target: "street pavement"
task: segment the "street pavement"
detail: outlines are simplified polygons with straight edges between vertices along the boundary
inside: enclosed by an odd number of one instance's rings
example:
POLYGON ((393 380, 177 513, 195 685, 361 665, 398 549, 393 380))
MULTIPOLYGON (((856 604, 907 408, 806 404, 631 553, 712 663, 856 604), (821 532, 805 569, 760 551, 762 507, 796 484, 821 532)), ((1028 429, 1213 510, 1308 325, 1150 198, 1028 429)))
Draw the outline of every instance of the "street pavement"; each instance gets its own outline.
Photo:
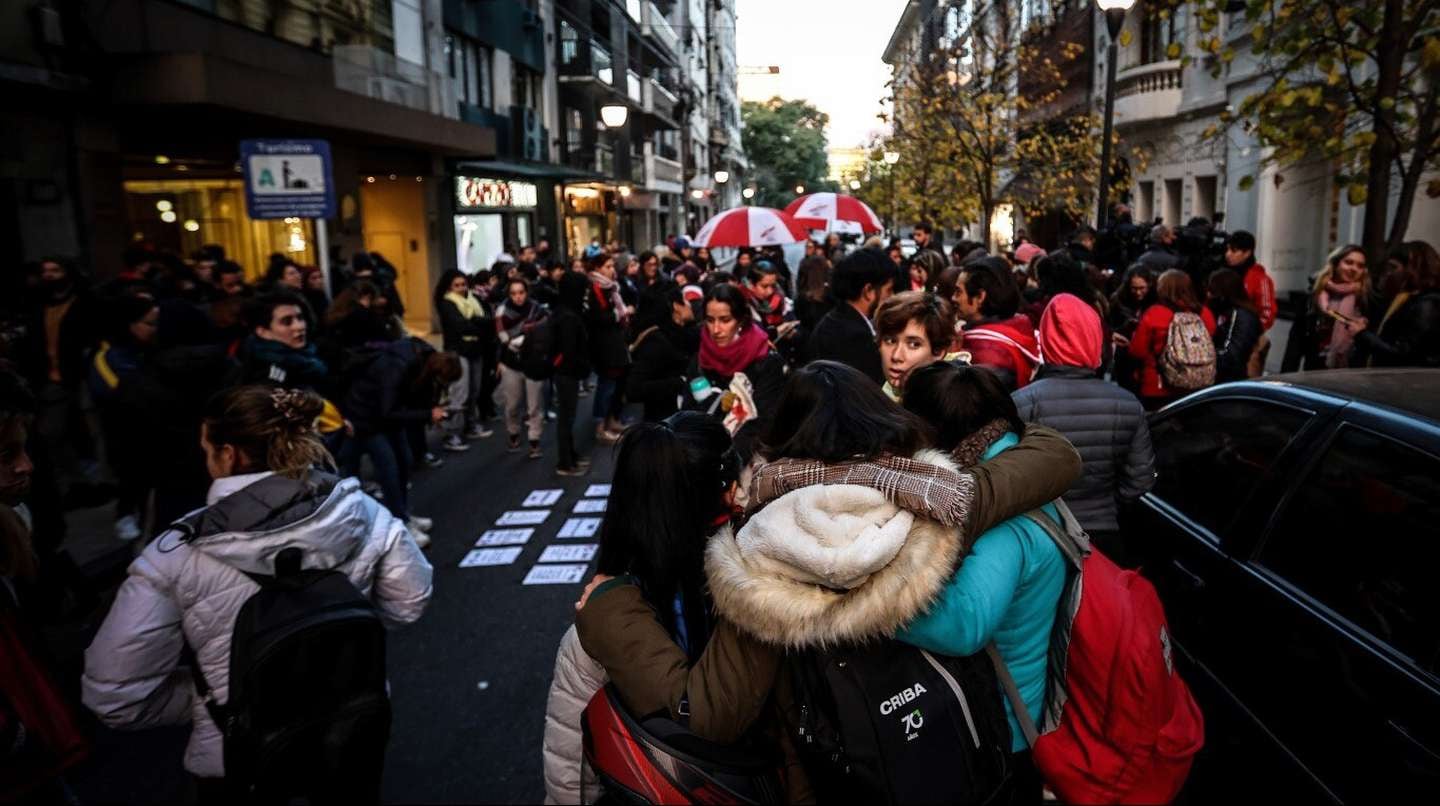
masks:
POLYGON ((585 565, 580 581, 566 584, 522 584, 546 546, 596 545, 594 538, 556 538, 570 519, 600 519, 601 513, 573 513, 591 485, 608 483, 614 450, 608 446, 590 447, 593 431, 584 397, 576 433, 582 453, 589 451, 595 464, 588 476, 565 478, 555 476, 554 423, 547 424, 543 459, 529 461, 523 452, 505 453, 504 427, 497 421, 495 436, 472 442, 470 452, 445 455, 447 466, 421 474, 415 484, 411 509, 436 521, 428 554, 435 569, 435 596, 422 620, 391 635, 389 660, 395 720, 384 785, 386 803, 533 802, 542 801, 541 748, 546 700, 558 642, 574 618, 573 605, 593 570, 593 560, 585 565), (510 564, 464 568, 458 566, 486 530, 529 528, 535 531, 510 564), (548 511, 545 521, 532 527, 494 525, 507 511, 548 511), (522 506, 534 490, 560 490, 560 498, 549 506, 522 506))

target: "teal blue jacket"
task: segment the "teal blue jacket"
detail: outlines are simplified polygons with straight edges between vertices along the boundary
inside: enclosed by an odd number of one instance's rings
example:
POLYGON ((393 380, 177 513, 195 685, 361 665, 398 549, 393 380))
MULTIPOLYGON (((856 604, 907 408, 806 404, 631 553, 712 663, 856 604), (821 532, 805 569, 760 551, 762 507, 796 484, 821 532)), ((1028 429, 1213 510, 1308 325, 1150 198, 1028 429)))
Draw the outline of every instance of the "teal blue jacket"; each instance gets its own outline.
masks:
MULTIPOLYGON (((993 640, 1010 671, 1032 717, 1038 725, 1047 692, 1047 660, 1050 636, 1067 573, 1065 558, 1044 530, 1026 518, 1017 516, 981 534, 929 612, 916 619, 896 636, 899 640, 930 651, 951 656, 968 656, 981 652, 993 640)), ((1004 699, 1012 735, 1012 752, 1026 749, 1025 739, 1008 699, 1004 699)), ((1018 436, 1008 432, 990 446, 983 458, 987 460, 1018 443, 1018 436)), ((1051 504, 1043 509, 1059 522, 1060 516, 1051 504)))

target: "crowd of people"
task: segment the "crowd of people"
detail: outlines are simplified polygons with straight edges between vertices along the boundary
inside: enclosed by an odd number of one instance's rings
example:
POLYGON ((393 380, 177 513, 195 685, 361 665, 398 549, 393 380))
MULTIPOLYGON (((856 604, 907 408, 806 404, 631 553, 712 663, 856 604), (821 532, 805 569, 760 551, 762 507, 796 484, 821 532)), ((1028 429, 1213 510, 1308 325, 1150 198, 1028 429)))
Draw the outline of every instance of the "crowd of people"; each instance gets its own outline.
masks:
MULTIPOLYGON (((668 715, 702 740, 772 750, 789 800, 838 800, 900 774, 845 754, 843 715, 823 708, 827 658, 878 671, 923 657, 948 681, 963 679, 983 725, 964 715, 981 755, 960 753, 976 774, 972 783, 922 781, 888 795, 981 802, 1038 802, 1045 777, 1026 740, 1053 695, 1046 657, 1071 566, 1046 523, 1071 523, 1120 565, 1135 563, 1120 530, 1119 509, 1154 485, 1156 465, 1144 414, 1202 387, 1262 374, 1279 304, 1250 232, 1229 234, 1222 266, 1199 277, 1168 250, 1174 233, 1157 226, 1149 249, 1127 268, 1096 261, 1094 231, 1082 227, 1066 247, 1048 251, 1022 237, 1002 253, 964 240, 945 253, 932 225, 916 223, 911 255, 896 241, 810 242, 794 270, 779 247, 712 253, 681 236, 641 253, 597 243, 565 262, 545 242, 504 253, 489 271, 445 271, 433 290, 439 345, 407 330, 395 270, 380 254, 359 253, 332 279, 277 254, 256 284, 217 246, 186 259, 138 248, 126 254, 126 271, 99 285, 62 259, 39 261, 6 296, 0 340, 0 641, 41 657, 23 605, 79 590, 62 544, 66 510, 115 500, 114 536, 135 543, 137 558, 86 657, 82 697, 102 722, 119 728, 194 721, 185 763, 207 803, 234 794, 233 719, 223 713, 249 600, 298 591, 329 571, 389 624, 416 620, 430 598, 429 520, 409 508, 412 471, 444 462, 430 447, 459 454, 503 424, 506 450, 543 460, 547 423, 554 421, 554 472, 561 477, 588 473, 586 446, 618 444, 611 497, 601 529, 599 567, 558 654, 545 738, 546 791, 554 802, 579 802, 590 782, 580 756, 580 718, 607 680, 631 713, 668 715)), ((1339 248, 1323 268, 1286 349, 1307 367, 1440 365, 1440 255, 1417 241, 1394 251, 1374 278, 1359 247, 1339 248)), ((75 720, 52 716, 24 776, 6 758, 0 791, 55 793, 56 775, 84 749, 75 720)), ((24 726, 34 710, 0 701, 0 731, 24 726)))

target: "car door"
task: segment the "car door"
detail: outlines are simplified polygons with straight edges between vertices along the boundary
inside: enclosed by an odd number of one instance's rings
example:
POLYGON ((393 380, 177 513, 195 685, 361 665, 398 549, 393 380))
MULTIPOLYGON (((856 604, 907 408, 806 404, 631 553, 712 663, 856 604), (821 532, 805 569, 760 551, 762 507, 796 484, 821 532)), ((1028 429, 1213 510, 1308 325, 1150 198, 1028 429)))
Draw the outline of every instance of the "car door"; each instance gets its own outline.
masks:
POLYGON ((1440 778, 1440 587, 1435 581, 1440 562, 1440 442, 1432 438, 1428 451, 1384 433, 1391 417, 1346 414, 1289 492, 1246 568, 1245 599, 1255 604, 1246 634, 1234 644, 1238 662, 1250 671, 1230 681, 1270 732, 1345 802, 1402 802, 1431 797, 1440 778))
POLYGON ((1234 648, 1236 640, 1248 640, 1248 627, 1257 604, 1239 592, 1245 585, 1244 561, 1285 487, 1286 474, 1305 449, 1307 435, 1320 428, 1338 406, 1316 399, 1295 404, 1254 396, 1215 393, 1160 413, 1150 423, 1156 455, 1157 485, 1143 497, 1127 530, 1127 548, 1142 561, 1142 572, 1159 590, 1182 662, 1181 669, 1200 703, 1207 722, 1207 749, 1192 776, 1191 796, 1201 802, 1230 795, 1236 783, 1255 769, 1264 771, 1262 782, 1290 795, 1312 789, 1247 710, 1247 693, 1231 684, 1253 670, 1234 648))

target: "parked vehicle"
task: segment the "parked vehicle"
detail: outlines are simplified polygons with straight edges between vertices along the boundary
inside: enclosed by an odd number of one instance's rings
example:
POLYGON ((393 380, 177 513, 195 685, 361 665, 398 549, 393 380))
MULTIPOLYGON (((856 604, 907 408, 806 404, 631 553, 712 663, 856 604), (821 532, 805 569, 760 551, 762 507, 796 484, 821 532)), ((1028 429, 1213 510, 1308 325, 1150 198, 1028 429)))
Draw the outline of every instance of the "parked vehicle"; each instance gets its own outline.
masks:
POLYGON ((1393 802, 1426 799, 1440 780, 1440 563, 1440 370, 1339 370, 1285 375, 1218 386, 1179 401, 1152 415, 1150 425, 1157 457, 1157 485, 1142 498, 1127 529, 1127 541, 1162 594, 1185 674, 1205 712, 1210 741, 1195 766, 1188 794, 1194 803, 1242 793, 1256 802, 1281 797, 1288 802, 1393 802))

